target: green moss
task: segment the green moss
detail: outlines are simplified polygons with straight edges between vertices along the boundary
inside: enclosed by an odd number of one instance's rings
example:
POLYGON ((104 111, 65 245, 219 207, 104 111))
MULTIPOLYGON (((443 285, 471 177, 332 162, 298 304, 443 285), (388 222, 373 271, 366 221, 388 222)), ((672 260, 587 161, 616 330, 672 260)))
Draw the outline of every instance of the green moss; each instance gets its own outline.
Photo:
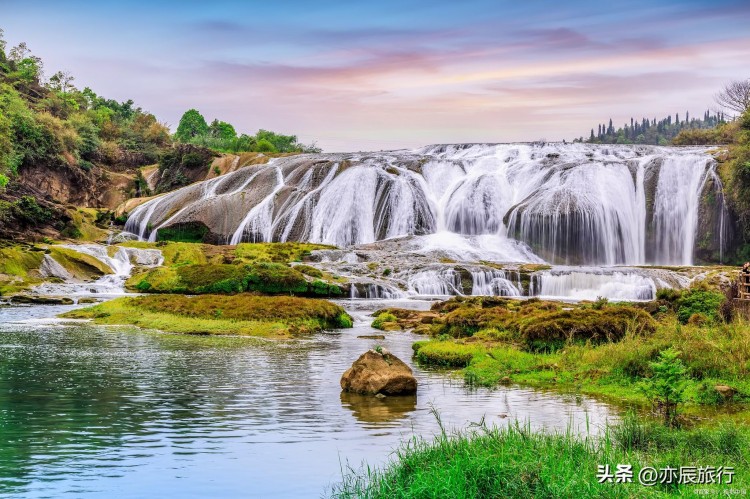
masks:
POLYGON ((295 264, 294 269, 310 277, 319 278, 323 277, 323 272, 317 268, 307 265, 301 264, 296 266, 295 264))
POLYGON ((38 274, 35 272, 41 264, 44 256, 44 249, 32 246, 9 245, 5 247, 0 247, 0 296, 5 296, 14 294, 27 289, 42 282, 38 274))
POLYGON ((398 318, 392 314, 388 312, 383 312, 378 315, 371 325, 374 328, 378 329, 385 330, 388 324, 393 324, 398 322, 398 318))
POLYGON ((280 263, 295 262, 301 261, 315 250, 326 249, 334 249, 334 247, 324 245, 308 243, 287 242, 285 243, 243 243, 236 246, 235 253, 236 257, 248 261, 267 261, 280 263))
POLYGON ((220 293, 225 294, 249 291, 267 294, 288 294, 304 296, 337 296, 342 293, 339 286, 318 280, 308 282, 304 275, 295 269, 283 264, 264 261, 246 265, 226 264, 212 264, 190 265, 156 268, 133 276, 126 283, 128 287, 142 292, 167 293, 209 294, 220 293))
POLYGON ((49 247, 51 257, 67 270, 70 274, 79 279, 88 280, 94 279, 109 274, 113 274, 113 270, 95 257, 67 248, 56 246, 49 247))
POLYGON ((199 223, 189 223, 170 227, 159 229, 157 235, 157 241, 169 241, 195 243, 202 243, 210 230, 203 224, 199 223))
POLYGON ((190 297, 181 295, 164 295, 121 298, 64 314, 65 318, 91 319, 98 324, 134 325, 139 327, 157 329, 169 332, 193 334, 234 334, 273 337, 283 337, 335 328, 351 327, 351 319, 341 307, 325 300, 289 297, 268 297, 241 294, 232 296, 220 295, 206 295, 190 297))

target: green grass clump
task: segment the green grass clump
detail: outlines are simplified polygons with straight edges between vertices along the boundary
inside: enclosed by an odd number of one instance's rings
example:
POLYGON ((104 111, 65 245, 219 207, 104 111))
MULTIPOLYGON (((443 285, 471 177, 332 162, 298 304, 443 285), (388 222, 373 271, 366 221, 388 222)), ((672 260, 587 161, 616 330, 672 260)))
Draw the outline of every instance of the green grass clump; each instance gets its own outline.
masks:
POLYGON ((513 337, 527 349, 537 351, 550 351, 558 349, 568 344, 589 342, 594 344, 621 340, 629 329, 644 334, 650 334, 656 329, 656 321, 646 312, 634 306, 597 304, 590 306, 564 306, 560 303, 546 302, 534 299, 523 301, 501 298, 481 297, 461 298, 452 299, 433 308, 445 315, 433 331, 436 335, 446 334, 457 338, 472 336, 480 331, 496 330, 513 337))
POLYGON ((319 278, 323 277, 323 272, 317 268, 307 265, 301 264, 296 266, 295 264, 294 269, 310 277, 319 278))
POLYGON ((196 334, 234 334, 273 337, 285 337, 295 334, 307 333, 336 328, 351 327, 351 319, 341 307, 325 300, 293 297, 267 297, 243 294, 229 296, 219 295, 184 296, 180 295, 157 295, 121 298, 63 314, 65 318, 91 319, 98 324, 134 325, 139 327, 157 329, 169 332, 196 334))
POLYGON ((447 341, 432 341, 423 343, 416 349, 415 356, 421 365, 431 365, 445 367, 467 367, 475 357, 485 354, 486 349, 479 345, 471 345, 463 344, 447 341))
POLYGON ((228 294, 248 291, 266 294, 285 294, 305 296, 337 296, 342 294, 339 286, 319 280, 309 282, 301 272, 284 264, 263 261, 245 265, 225 264, 207 264, 161 267, 136 274, 127 281, 127 286, 140 292, 161 293, 212 294, 228 294))
POLYGON ((349 468, 341 483, 334 486, 330 496, 342 498, 371 498, 496 497, 549 499, 598 497, 613 498, 681 496, 693 494, 697 488, 708 489, 714 495, 722 495, 730 489, 744 488, 750 478, 747 463, 749 457, 747 433, 731 427, 686 430, 672 429, 627 418, 621 425, 607 430, 603 437, 577 436, 570 432, 562 433, 534 432, 529 427, 517 424, 502 428, 481 428, 447 435, 445 431, 430 441, 417 436, 403 444, 384 468, 356 470, 349 468), (707 465, 733 467, 736 473, 732 484, 710 485, 657 484, 646 488, 638 482, 638 473, 645 465, 656 468, 707 465), (608 465, 614 471, 618 464, 632 464, 633 478, 632 483, 599 483, 597 479, 598 466, 608 465))
POLYGON ((236 257, 248 261, 267 261, 280 263, 295 262, 301 261, 315 250, 326 249, 331 249, 335 248, 331 246, 310 243, 288 242, 283 243, 243 243, 236 246, 235 253, 236 257))
POLYGON ((399 320, 396 316, 388 312, 383 312, 378 315, 371 325, 373 328, 382 330, 386 328, 386 324, 391 323, 395 323, 399 320))

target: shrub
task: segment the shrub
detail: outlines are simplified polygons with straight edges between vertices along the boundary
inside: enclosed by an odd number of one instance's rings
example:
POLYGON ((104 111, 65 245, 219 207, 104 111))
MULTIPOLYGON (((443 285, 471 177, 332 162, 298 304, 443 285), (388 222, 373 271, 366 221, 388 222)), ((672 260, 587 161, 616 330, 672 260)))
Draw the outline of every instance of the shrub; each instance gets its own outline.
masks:
POLYGON ((41 207, 33 196, 24 196, 14 203, 13 211, 17 219, 18 219, 23 223, 30 226, 37 226, 46 222, 52 215, 50 211, 41 207))
POLYGON ((698 289, 695 289, 683 294, 676 302, 678 319, 683 324, 687 324, 693 314, 701 314, 711 321, 717 321, 721 318, 719 309, 726 298, 723 294, 718 292, 698 289))
POLYGON ((521 326, 520 331, 527 348, 533 351, 554 351, 569 343, 578 343, 589 342, 593 344, 620 341, 630 329, 641 334, 650 334, 656 330, 656 324, 653 318, 644 311, 634 307, 626 306, 617 306, 602 310, 584 309, 576 309, 553 312, 539 316, 532 321, 521 326))
POLYGON ((657 361, 649 363, 653 371, 653 376, 645 380, 641 386, 645 392, 655 403, 657 410, 663 415, 665 424, 673 427, 676 423, 678 403, 682 402, 686 383, 686 368, 679 358, 679 351, 670 348, 660 352, 657 361))

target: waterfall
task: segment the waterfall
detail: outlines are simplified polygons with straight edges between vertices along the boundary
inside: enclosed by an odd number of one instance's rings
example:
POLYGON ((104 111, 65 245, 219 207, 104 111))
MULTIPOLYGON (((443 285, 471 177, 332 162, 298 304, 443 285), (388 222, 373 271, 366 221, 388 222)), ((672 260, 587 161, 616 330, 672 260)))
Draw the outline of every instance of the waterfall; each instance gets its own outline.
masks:
POLYGON ((425 270, 419 271, 409 276, 407 283, 409 293, 417 295, 435 296, 458 295, 463 295, 464 293, 460 274, 455 270, 451 268, 436 270, 425 270))
MULTIPOLYGON (((235 244, 245 241, 308 241, 344 247, 366 244, 403 236, 434 236, 421 240, 429 248, 456 252, 476 261, 483 259, 507 262, 542 262, 572 265, 692 264, 701 223, 700 210, 724 213, 723 196, 714 196, 721 202, 711 207, 704 199, 708 178, 720 189, 715 162, 705 147, 677 148, 646 146, 576 144, 523 144, 431 146, 411 151, 346 154, 307 154, 276 159, 264 165, 249 166, 201 183, 194 184, 145 202, 131 213, 125 229, 143 238, 155 239, 159 228, 189 223, 205 225, 213 240, 235 244)), ((724 233, 708 251, 723 255, 724 233)))
POLYGON ((532 275, 530 294, 550 298, 564 298, 576 300, 595 300, 601 297, 613 300, 651 300, 655 298, 656 292, 656 285, 653 278, 643 276, 634 272, 620 271, 610 271, 599 269, 586 269, 582 271, 543 271, 532 275))
POLYGON ((505 272, 500 270, 473 270, 471 272, 473 285, 471 294, 475 296, 522 296, 522 290, 515 284, 509 280, 505 272))

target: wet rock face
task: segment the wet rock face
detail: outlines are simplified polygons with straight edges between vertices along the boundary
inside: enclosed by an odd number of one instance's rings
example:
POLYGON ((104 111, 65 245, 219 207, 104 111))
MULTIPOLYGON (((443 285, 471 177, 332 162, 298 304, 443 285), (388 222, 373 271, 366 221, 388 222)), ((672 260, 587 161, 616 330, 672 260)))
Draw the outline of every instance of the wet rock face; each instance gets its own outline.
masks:
POLYGON ((341 379, 341 386, 343 391, 369 395, 381 394, 390 396, 397 395, 408 395, 416 393, 417 387, 417 382, 410 367, 389 352, 384 349, 380 351, 370 350, 361 355, 343 375, 341 379))

